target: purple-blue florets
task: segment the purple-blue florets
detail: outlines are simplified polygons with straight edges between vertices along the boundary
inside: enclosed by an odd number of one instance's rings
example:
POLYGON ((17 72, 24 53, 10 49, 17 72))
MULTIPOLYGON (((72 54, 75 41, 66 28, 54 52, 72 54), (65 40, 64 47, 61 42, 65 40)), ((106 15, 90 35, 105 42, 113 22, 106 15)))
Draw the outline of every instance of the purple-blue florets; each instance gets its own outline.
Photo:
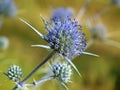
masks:
POLYGON ((48 29, 48 34, 44 36, 44 38, 49 44, 49 45, 51 48, 52 49, 56 51, 64 56, 65 56, 70 59, 71 59, 75 56, 82 53, 86 45, 84 34, 81 31, 81 27, 78 23, 78 22, 74 20, 72 22, 71 18, 68 17, 63 19, 56 17, 54 17, 51 21, 51 23, 47 23, 46 26, 47 31, 48 29))

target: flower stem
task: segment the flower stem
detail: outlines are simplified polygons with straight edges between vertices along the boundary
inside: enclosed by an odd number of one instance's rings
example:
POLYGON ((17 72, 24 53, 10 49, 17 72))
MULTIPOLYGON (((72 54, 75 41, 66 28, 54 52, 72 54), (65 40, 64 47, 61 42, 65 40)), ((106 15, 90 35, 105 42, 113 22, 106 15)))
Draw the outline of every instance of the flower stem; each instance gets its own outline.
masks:
MULTIPOLYGON (((49 76, 49 77, 41 79, 37 81, 34 80, 33 82, 27 84, 23 84, 24 87, 31 86, 36 86, 41 84, 45 82, 54 78, 54 76, 49 76)), ((22 83, 17 83, 20 85, 22 83)))
POLYGON ((55 53, 55 51, 53 51, 46 57, 48 58, 46 58, 41 62, 43 63, 40 63, 29 75, 28 73, 28 77, 27 75, 26 78, 20 83, 23 83, 29 79, 37 70, 49 60, 55 53))
POLYGON ((34 85, 39 85, 45 82, 54 78, 54 76, 48 76, 50 77, 44 78, 42 79, 34 82, 33 81, 34 85))

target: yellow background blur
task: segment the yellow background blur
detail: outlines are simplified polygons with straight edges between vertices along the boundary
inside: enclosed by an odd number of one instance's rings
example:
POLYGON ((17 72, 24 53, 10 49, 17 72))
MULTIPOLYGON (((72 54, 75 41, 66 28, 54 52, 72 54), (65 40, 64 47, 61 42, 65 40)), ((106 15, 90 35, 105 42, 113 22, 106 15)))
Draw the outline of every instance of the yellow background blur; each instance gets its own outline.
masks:
MULTIPOLYGON (((3 73, 3 72, 7 72, 8 67, 13 64, 16 64, 22 67, 24 72, 24 77, 50 53, 51 52, 47 50, 42 48, 32 48, 31 45, 34 44, 48 44, 43 40, 27 26, 19 20, 18 21, 18 17, 22 18, 31 23, 31 25, 35 27, 37 29, 42 33, 46 33, 46 31, 44 27, 44 25, 40 17, 40 14, 49 18, 52 9, 54 9, 58 7, 70 7, 74 9, 74 18, 75 18, 78 12, 84 3, 86 1, 82 0, 14 0, 16 4, 18 9, 18 13, 15 18, 11 19, 10 18, 6 18, 2 27, 0 31, 0 36, 6 36, 9 40, 9 45, 8 49, 4 51, 0 51, 0 90, 10 90, 14 87, 14 83, 6 77, 3 73)), ((77 75, 75 71, 72 77, 72 83, 69 83, 68 86, 70 90, 120 90, 120 48, 113 47, 108 45, 106 45, 98 41, 96 41, 93 45, 86 50, 86 51, 94 53, 100 56, 101 57, 97 57, 85 55, 78 56, 73 62, 81 73, 83 77, 82 78, 77 75)), ((101 16, 101 19, 107 28, 109 33, 112 33, 110 39, 120 42, 120 8, 114 5, 106 12, 106 13, 101 16)), ((92 16, 98 12, 110 3, 110 0, 91 0, 83 17, 80 23, 84 26, 84 24, 82 23, 87 16, 92 16)), ((36 90, 65 90, 57 81, 53 80, 46 82, 41 86, 36 90)), ((45 74, 42 74, 42 73, 44 69, 47 64, 45 64, 31 79, 31 80, 40 78, 45 74)), ((88 39, 89 37, 89 32, 85 26, 86 31, 84 31, 87 35, 88 39)))

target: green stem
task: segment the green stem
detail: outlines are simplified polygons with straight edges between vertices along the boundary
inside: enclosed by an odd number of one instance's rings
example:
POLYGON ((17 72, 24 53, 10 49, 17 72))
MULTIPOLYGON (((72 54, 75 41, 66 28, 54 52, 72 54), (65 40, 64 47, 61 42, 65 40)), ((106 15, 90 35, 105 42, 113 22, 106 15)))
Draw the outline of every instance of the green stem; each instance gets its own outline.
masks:
POLYGON ((49 76, 49 77, 36 81, 32 83, 32 84, 36 86, 37 85, 39 85, 45 82, 54 78, 54 76, 49 76))
POLYGON ((29 75, 28 73, 28 77, 27 75, 26 77, 21 83, 21 84, 28 80, 37 70, 49 60, 55 53, 55 51, 51 52, 47 57, 48 58, 46 58, 41 62, 43 63, 40 63, 29 75))

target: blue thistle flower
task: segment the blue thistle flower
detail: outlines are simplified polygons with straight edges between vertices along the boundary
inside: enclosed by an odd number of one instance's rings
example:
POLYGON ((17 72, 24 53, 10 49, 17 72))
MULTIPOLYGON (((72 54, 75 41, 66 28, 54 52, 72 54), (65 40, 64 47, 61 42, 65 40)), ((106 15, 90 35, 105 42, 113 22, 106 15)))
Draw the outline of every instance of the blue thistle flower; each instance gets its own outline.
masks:
POLYGON ((72 17, 74 12, 73 9, 69 8, 61 8, 63 7, 55 9, 52 11, 52 17, 56 17, 59 18, 57 17, 61 18, 72 17))
POLYGON ((29 83, 31 84, 24 84, 20 82, 21 77, 22 79, 23 73, 22 68, 20 66, 16 65, 11 65, 8 69, 7 73, 3 73, 10 79, 13 80, 16 85, 12 90, 30 90, 26 87, 31 86, 33 86, 33 84, 29 83))
POLYGON ((0 14, 6 17, 14 17, 16 14, 16 6, 14 2, 12 1, 14 0, 1 0, 0 3, 0 14))
POLYGON ((15 65, 11 65, 13 66, 10 66, 6 75, 7 75, 9 79, 13 80, 15 82, 19 82, 19 81, 23 75, 23 71, 22 70, 19 66, 15 65))
POLYGON ((44 35, 44 40, 45 40, 49 43, 49 47, 62 55, 68 58, 69 59, 73 59, 73 57, 75 57, 77 55, 82 53, 83 52, 86 45, 85 36, 82 32, 81 29, 81 25, 79 25, 77 21, 72 21, 68 16, 66 19, 62 20, 60 18, 54 17, 51 21, 50 25, 48 22, 46 25, 46 29, 48 30, 48 34, 44 35))
POLYGON ((71 82, 72 69, 70 65, 68 63, 64 62, 61 63, 61 62, 58 63, 57 61, 55 64, 55 62, 51 65, 50 66, 50 70, 48 70, 47 74, 41 79, 37 81, 34 81, 33 84, 35 86, 41 85, 43 83, 49 80, 55 79, 59 81, 67 90, 69 90, 66 85, 67 83, 71 82))
POLYGON ((78 55, 85 54, 97 56, 97 55, 86 52, 84 52, 85 47, 86 45, 85 36, 82 32, 81 29, 81 25, 79 25, 77 21, 73 20, 72 21, 70 17, 65 17, 67 18, 62 19, 58 17, 53 17, 48 24, 48 22, 46 22, 42 17, 44 24, 45 22, 45 26, 48 32, 46 35, 41 34, 40 32, 24 20, 20 18, 19 19, 24 23, 34 30, 40 37, 46 41, 47 41, 49 46, 41 45, 33 45, 31 46, 41 47, 49 49, 52 49, 53 51, 52 53, 48 55, 48 57, 33 70, 22 82, 24 82, 32 76, 40 67, 44 64, 56 53, 58 53, 58 54, 63 56, 73 67, 78 73, 80 75, 79 71, 78 70, 72 62, 71 60, 78 55))
POLYGON ((70 82, 71 77, 72 73, 72 70, 70 65, 66 63, 60 63, 58 64, 52 65, 52 71, 54 75, 54 77, 62 83, 66 83, 70 82))

